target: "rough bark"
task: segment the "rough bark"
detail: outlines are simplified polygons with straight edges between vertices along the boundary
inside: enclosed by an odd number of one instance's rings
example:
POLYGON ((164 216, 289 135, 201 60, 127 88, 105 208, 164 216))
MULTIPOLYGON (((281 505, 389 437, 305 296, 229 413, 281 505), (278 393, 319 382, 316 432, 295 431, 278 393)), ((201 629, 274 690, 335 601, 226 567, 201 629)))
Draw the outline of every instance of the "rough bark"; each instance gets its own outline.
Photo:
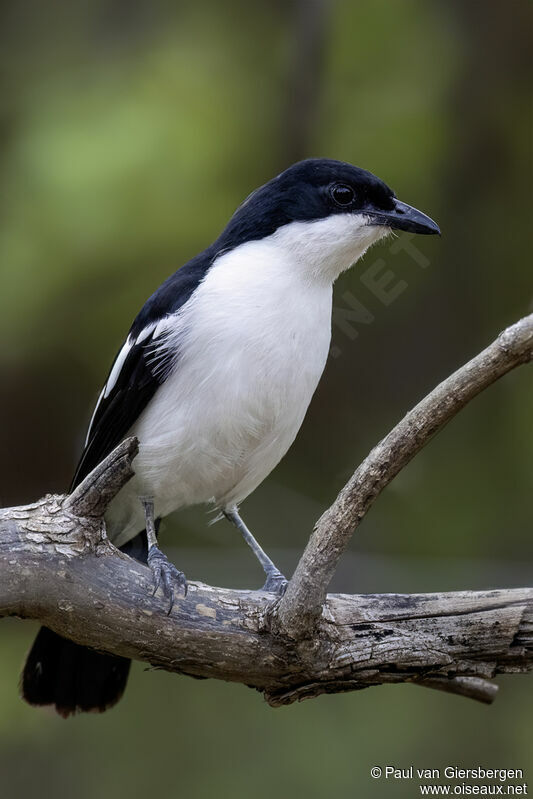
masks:
POLYGON ((529 362, 533 357, 533 313, 503 331, 494 342, 440 384, 404 417, 374 449, 358 468, 330 507, 318 521, 277 613, 280 626, 286 633, 296 638, 309 633, 320 614, 329 583, 353 533, 377 497, 407 463, 471 400, 490 385, 518 365, 529 362))
POLYGON ((533 358, 533 314, 507 330, 488 348, 436 388, 369 454, 327 513, 322 516, 283 599, 261 591, 234 591, 191 582, 187 598, 179 597, 171 614, 167 616, 167 602, 159 592, 153 597, 150 569, 118 551, 106 538, 103 514, 109 502, 132 475, 137 440, 127 439, 69 496, 48 496, 29 506, 0 510, 0 615, 36 619, 74 641, 97 649, 137 659, 174 672, 239 682, 262 691, 270 705, 277 706, 321 694, 348 691, 384 683, 411 682, 490 702, 498 688, 488 680, 499 674, 531 671, 533 663, 533 592, 532 588, 417 595, 326 595, 327 584, 351 533, 383 487, 459 409, 484 388, 517 365, 533 358))

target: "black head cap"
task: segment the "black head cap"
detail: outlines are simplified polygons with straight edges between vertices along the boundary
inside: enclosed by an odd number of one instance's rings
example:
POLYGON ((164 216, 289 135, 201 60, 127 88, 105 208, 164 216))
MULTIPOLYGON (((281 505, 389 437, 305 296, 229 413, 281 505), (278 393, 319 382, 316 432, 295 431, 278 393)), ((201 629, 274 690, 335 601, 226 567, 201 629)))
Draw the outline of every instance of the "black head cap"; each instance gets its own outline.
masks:
POLYGON ((308 159, 296 163, 252 193, 236 211, 217 243, 220 246, 231 248, 246 241, 264 238, 283 226, 296 221, 311 221, 326 218, 333 214, 354 213, 368 215, 368 224, 384 225, 393 228, 423 233, 433 233, 440 232, 435 223, 423 214, 397 200, 394 193, 384 182, 368 171, 344 162, 331 159, 308 159))

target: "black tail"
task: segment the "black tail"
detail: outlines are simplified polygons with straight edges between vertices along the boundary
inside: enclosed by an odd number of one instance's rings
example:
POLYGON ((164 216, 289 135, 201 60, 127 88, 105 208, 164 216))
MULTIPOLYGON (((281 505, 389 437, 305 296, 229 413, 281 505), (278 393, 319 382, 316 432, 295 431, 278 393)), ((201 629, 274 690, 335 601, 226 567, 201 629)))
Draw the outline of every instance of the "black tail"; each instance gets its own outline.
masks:
MULTIPOLYGON (((22 697, 33 706, 54 705, 57 713, 65 718, 77 712, 103 712, 117 703, 125 690, 131 663, 129 659, 95 651, 66 639, 45 627, 41 627, 26 660, 21 679, 22 697)), ((147 562, 146 536, 144 532, 121 548, 136 559, 147 562)))
POLYGON ((41 627, 26 661, 22 676, 22 697, 32 705, 54 705, 57 712, 65 718, 77 712, 102 712, 111 707, 119 700, 125 689, 131 663, 130 659, 101 653, 84 647, 64 638, 45 627, 41 627))

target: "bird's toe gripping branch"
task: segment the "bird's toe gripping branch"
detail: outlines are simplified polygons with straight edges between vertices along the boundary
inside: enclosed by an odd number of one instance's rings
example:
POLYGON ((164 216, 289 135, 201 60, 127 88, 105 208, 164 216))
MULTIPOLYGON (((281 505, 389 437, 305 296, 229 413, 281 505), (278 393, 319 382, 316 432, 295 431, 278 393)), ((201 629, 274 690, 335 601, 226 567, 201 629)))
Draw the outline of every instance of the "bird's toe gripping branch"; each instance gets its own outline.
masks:
POLYGON ((159 587, 162 588, 164 596, 169 602, 169 608, 166 615, 170 614, 174 605, 176 592, 184 597, 187 595, 188 584, 184 573, 171 563, 163 552, 156 546, 151 546, 148 555, 148 564, 152 572, 154 581, 154 588, 153 595, 155 595, 159 587))

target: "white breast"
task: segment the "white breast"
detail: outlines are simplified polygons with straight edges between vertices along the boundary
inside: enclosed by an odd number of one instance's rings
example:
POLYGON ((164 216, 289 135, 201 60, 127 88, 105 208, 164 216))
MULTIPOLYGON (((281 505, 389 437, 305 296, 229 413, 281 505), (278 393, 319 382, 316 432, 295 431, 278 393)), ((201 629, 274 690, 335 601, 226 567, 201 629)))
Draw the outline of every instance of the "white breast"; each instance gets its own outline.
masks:
POLYGON ((193 296, 167 327, 165 346, 179 349, 177 365, 151 401, 131 431, 140 438, 140 453, 135 462, 136 475, 111 506, 108 522, 111 537, 120 545, 143 527, 139 495, 154 496, 156 514, 163 516, 185 505, 214 501, 220 508, 242 501, 270 472, 287 451, 296 436, 325 365, 330 344, 332 281, 312 279, 273 238, 249 243, 218 258, 193 296))

